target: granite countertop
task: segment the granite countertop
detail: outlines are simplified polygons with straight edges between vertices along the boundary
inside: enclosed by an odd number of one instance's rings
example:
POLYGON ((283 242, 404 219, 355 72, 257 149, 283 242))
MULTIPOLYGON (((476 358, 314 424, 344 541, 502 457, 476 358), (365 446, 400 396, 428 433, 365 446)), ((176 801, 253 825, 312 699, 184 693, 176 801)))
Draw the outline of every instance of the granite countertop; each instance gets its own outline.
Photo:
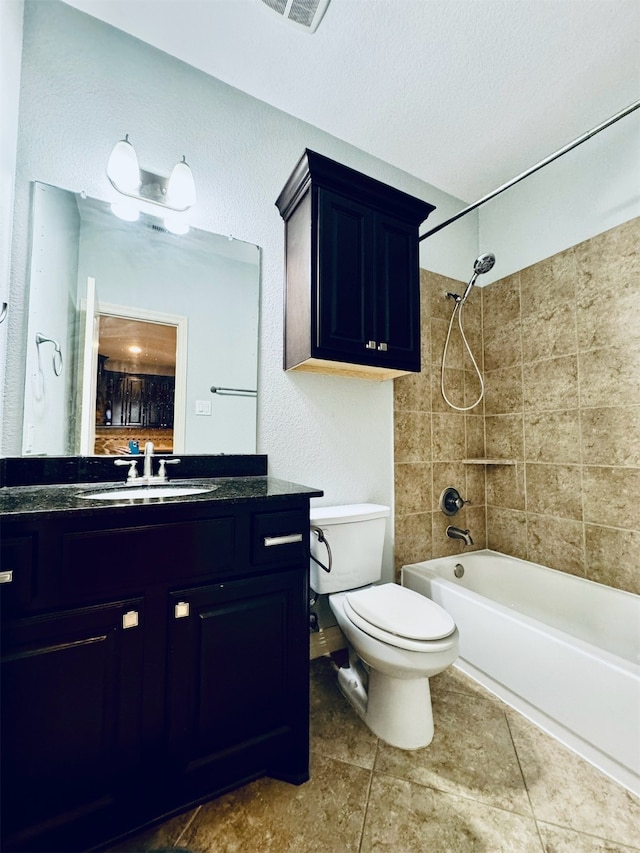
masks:
POLYGON ((0 517, 14 517, 33 514, 72 513, 94 513, 122 507, 149 507, 169 504, 235 502, 263 498, 282 498, 297 496, 319 497, 323 494, 322 490, 265 476, 201 478, 167 481, 164 486, 199 487, 210 490, 202 493, 169 497, 153 497, 153 490, 163 486, 154 485, 148 487, 149 497, 133 498, 123 496, 108 500, 91 499, 80 495, 130 488, 146 488, 140 483, 127 487, 124 482, 58 484, 21 486, 7 486, 0 489, 0 517))

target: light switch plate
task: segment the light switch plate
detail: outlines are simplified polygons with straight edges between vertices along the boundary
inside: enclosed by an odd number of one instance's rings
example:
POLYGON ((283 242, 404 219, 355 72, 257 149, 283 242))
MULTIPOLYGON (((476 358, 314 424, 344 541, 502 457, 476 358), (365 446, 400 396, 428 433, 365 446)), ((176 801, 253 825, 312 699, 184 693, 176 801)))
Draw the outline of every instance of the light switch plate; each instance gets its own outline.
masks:
POLYGON ((195 400, 195 415, 211 415, 211 401, 205 400, 195 400))

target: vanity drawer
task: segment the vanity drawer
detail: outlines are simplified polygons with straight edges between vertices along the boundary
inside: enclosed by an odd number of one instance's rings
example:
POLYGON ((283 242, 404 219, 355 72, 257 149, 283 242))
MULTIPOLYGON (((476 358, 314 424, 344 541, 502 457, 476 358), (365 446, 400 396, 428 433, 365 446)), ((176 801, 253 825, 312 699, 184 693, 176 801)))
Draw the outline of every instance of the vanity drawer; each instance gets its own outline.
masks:
POLYGON ((254 565, 287 565, 296 564, 308 559, 309 549, 309 511, 300 509, 275 512, 255 513, 252 520, 251 560, 254 565))
POLYGON ((205 578, 229 571, 235 560, 236 521, 232 516, 175 523, 66 533, 63 537, 61 580, 64 597, 108 593, 111 589, 130 590, 184 578, 205 578))
POLYGON ((33 596, 34 576, 34 556, 36 545, 36 534, 30 535, 2 538, 0 545, 0 598, 2 614, 6 616, 12 612, 26 607, 31 601, 33 596))

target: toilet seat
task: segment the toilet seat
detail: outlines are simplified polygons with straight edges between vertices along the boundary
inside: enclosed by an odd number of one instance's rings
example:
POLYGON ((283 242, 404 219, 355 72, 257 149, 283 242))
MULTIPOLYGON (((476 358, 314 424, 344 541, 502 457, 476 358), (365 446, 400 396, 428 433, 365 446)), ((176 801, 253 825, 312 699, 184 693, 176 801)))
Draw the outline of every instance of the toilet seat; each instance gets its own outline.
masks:
POLYGON ((344 597, 344 609, 347 616, 355 625, 373 637, 396 647, 416 651, 427 651, 448 646, 451 642, 445 642, 456 630, 454 620, 441 606, 416 592, 395 584, 384 584, 346 593, 344 597))

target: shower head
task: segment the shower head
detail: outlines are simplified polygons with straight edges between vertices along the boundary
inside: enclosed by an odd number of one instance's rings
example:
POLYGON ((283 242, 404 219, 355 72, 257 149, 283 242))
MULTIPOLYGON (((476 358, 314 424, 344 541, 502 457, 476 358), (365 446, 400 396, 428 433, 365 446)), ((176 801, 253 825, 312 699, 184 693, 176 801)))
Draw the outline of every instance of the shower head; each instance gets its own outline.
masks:
POLYGON ((474 261, 474 272, 459 303, 462 306, 465 302, 478 276, 487 272, 492 269, 495 263, 495 255, 492 253, 483 253, 474 261))
POLYGON ((483 274, 491 270, 495 263, 495 255, 492 253, 484 253, 478 257, 474 263, 474 272, 478 274, 483 274))

